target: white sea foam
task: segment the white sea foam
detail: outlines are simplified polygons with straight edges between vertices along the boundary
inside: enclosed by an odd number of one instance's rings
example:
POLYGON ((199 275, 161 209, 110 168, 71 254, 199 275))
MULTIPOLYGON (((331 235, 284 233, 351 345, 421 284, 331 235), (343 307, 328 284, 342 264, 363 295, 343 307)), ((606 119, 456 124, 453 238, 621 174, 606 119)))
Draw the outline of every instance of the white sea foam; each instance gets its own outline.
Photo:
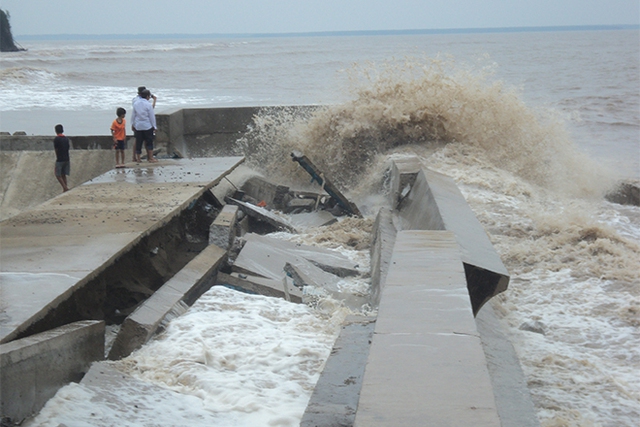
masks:
POLYGON ((63 424, 68 426, 89 425, 121 425, 125 426, 152 425, 167 425, 212 426, 297 426, 346 313, 339 305, 333 306, 337 311, 322 311, 279 299, 245 294, 222 287, 214 287, 204 295, 182 316, 173 320, 163 334, 127 358, 111 366, 144 382, 158 386, 165 390, 146 397, 144 390, 134 388, 116 391, 121 401, 130 402, 128 407, 113 407, 109 402, 96 398, 97 391, 83 385, 70 385, 60 390, 29 426, 43 426, 63 424))

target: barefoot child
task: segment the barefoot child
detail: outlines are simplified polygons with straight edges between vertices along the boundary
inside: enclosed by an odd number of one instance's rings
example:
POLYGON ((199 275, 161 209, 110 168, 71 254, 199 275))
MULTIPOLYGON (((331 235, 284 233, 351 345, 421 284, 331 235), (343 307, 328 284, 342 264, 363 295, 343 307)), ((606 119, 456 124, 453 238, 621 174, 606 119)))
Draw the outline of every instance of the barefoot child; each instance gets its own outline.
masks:
POLYGON ((55 127, 55 131, 57 135, 54 139, 54 149, 56 156, 56 162, 54 170, 55 175, 62 187, 64 192, 69 190, 66 177, 70 174, 70 159, 69 155, 70 143, 69 139, 63 134, 64 130, 62 124, 57 124, 55 127))
POLYGON ((126 122, 125 118, 126 112, 125 108, 119 107, 116 112, 117 118, 112 123, 111 128, 114 144, 116 163, 116 168, 121 168, 125 167, 124 163, 125 159, 125 151, 126 127, 126 122))

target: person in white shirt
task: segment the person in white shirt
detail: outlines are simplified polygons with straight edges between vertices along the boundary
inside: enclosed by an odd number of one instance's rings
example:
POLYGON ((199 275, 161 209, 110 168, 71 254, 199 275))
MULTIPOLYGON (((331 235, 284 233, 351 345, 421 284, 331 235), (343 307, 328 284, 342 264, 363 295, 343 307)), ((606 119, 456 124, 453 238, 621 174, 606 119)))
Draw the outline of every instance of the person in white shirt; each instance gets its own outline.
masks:
POLYGON ((153 144, 156 127, 156 120, 153 106, 150 101, 151 95, 149 89, 144 89, 141 93, 138 98, 134 100, 131 120, 136 142, 134 157, 134 161, 141 162, 141 157, 143 142, 147 153, 148 162, 158 162, 153 156, 153 144))

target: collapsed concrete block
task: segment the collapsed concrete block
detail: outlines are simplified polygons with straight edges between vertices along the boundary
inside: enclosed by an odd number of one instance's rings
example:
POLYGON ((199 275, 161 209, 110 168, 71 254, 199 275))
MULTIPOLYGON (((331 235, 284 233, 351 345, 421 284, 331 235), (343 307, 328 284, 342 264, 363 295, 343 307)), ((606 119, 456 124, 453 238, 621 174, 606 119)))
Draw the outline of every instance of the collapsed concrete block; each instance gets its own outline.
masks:
POLYGON ((238 207, 234 205, 225 205, 211 225, 209 232, 209 244, 214 244, 223 249, 227 250, 232 246, 235 235, 235 228, 237 217, 238 207))
POLYGON ((296 198, 289 200, 284 209, 284 213, 289 213, 310 212, 314 210, 316 205, 316 200, 308 198, 296 198))
POLYGON ((266 223, 278 230, 296 233, 295 229, 287 220, 268 210, 239 200, 227 197, 225 202, 239 206, 247 215, 255 219, 266 223))
POLYGON ((127 356, 132 352, 145 344, 160 327, 167 317, 178 315, 185 311, 184 305, 190 306, 205 292, 214 284, 216 272, 227 256, 226 251, 214 245, 210 245, 197 256, 160 288, 125 319, 109 353, 109 359, 116 360, 127 356))
POLYGON ((506 290, 509 282, 509 275, 483 227, 469 206, 454 181, 445 175, 423 168, 418 174, 409 194, 403 200, 398 209, 402 224, 402 230, 448 230, 453 232, 460 247, 469 291, 475 315, 491 297, 506 290))
POLYGON ((246 242, 232 266, 233 271, 251 275, 255 275, 280 280, 284 277, 285 273, 283 269, 287 262, 294 263, 302 259, 306 259, 324 270, 341 277, 352 276, 358 274, 357 266, 350 260, 339 252, 319 247, 304 245, 260 235, 250 233, 244 236, 246 242))
POLYGON ((341 279, 333 274, 326 272, 305 259, 301 259, 293 263, 286 263, 284 269, 289 276, 293 278, 294 284, 298 287, 303 288, 307 286, 322 289, 326 294, 336 300, 343 302, 345 306, 355 310, 359 309, 368 302, 368 297, 359 295, 355 295, 348 292, 343 292, 340 288, 341 279))
POLYGON ((266 296, 282 298, 295 303, 303 303, 303 292, 285 280, 277 280, 256 276, 246 275, 235 273, 230 274, 218 273, 216 280, 216 285, 230 285, 239 288, 248 292, 266 296))
POLYGON ((313 286, 322 288, 332 294, 336 294, 340 292, 339 285, 341 279, 333 274, 326 272, 305 259, 301 259, 293 263, 285 262, 284 270, 293 280, 295 285, 299 288, 303 288, 306 286, 313 286))
POLYGON ((282 210, 286 204, 287 198, 289 191, 289 187, 281 185, 274 184, 260 177, 255 176, 248 179, 243 185, 241 189, 249 196, 258 201, 264 201, 268 209, 277 209, 282 210))
POLYGON ((73 381, 79 381, 88 370, 92 362, 104 359, 104 322, 91 320, 72 323, 41 333, 0 345, 0 372, 1 396, 0 415, 9 418, 14 422, 18 422, 38 412, 50 398, 54 396, 58 389, 73 381))
POLYGON ((356 316, 348 316, 343 323, 341 331, 326 362, 300 423, 300 427, 319 427, 352 426, 354 422, 363 377, 375 324, 375 318, 356 316))

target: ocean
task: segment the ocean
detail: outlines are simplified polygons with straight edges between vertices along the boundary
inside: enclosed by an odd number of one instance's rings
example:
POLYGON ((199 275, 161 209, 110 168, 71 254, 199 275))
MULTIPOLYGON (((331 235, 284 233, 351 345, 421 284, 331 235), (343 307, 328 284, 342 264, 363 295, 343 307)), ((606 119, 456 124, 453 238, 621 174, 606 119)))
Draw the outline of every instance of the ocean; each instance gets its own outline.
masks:
MULTIPOLYGON (((367 249, 351 247, 349 242, 367 239, 365 232, 385 193, 384 170, 391 158, 417 155, 425 166, 453 177, 481 222, 511 275, 510 289, 491 301, 520 358, 542 426, 637 426, 640 412, 640 208, 609 203, 602 196, 620 179, 640 179, 640 47, 638 30, 603 30, 295 37, 21 41, 27 52, 3 54, 0 66, 0 131, 52 134, 55 123, 64 123, 67 135, 106 135, 117 106, 129 107, 139 85, 146 85, 158 98, 157 110, 210 106, 320 105, 311 117, 299 117, 294 110, 257 116, 248 137, 238 143, 246 149, 249 163, 279 182, 299 179, 287 156, 292 147, 303 151, 344 187, 368 218, 362 222, 344 221, 330 231, 332 243, 316 231, 282 238, 330 246, 367 265, 367 249)), ((118 368, 168 391, 147 402, 148 417, 175 420, 174 425, 297 425, 346 309, 327 299, 307 307, 214 288, 189 311, 172 322, 164 336, 118 364, 118 368)), ((63 388, 30 425, 91 425, 95 416, 119 425, 140 425, 125 413, 91 404, 92 392, 77 384, 63 388)), ((367 284, 363 278, 344 286, 361 293, 367 284)))

